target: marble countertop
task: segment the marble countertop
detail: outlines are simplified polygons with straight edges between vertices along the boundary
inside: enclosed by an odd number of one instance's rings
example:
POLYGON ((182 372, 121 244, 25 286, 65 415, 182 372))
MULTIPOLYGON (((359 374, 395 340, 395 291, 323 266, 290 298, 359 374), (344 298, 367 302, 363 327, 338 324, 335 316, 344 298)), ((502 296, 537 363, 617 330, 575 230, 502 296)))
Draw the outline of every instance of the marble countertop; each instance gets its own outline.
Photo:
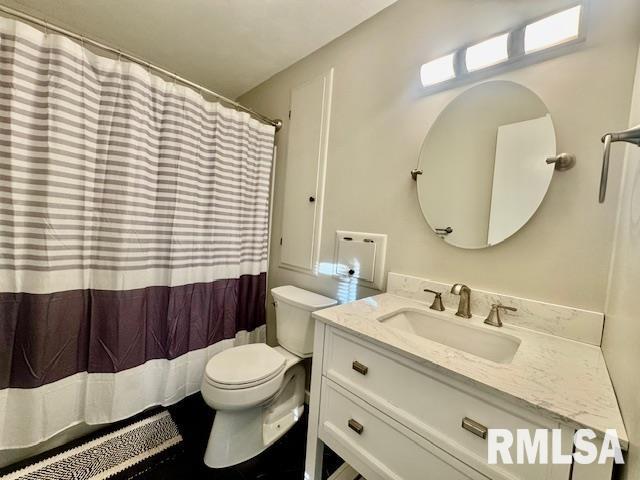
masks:
MULTIPOLYGON (((589 428, 602 435, 609 429, 616 429, 623 449, 629 448, 627 435, 601 349, 595 346, 506 324, 498 331, 516 337, 522 341, 511 363, 496 363, 382 324, 378 319, 401 308, 411 307, 430 311, 425 303, 385 293, 379 295, 314 312, 314 318, 390 349, 413 360, 425 364, 515 402, 578 428, 589 428)), ((483 324, 484 317, 474 316, 469 323, 496 332, 497 328, 483 324)))

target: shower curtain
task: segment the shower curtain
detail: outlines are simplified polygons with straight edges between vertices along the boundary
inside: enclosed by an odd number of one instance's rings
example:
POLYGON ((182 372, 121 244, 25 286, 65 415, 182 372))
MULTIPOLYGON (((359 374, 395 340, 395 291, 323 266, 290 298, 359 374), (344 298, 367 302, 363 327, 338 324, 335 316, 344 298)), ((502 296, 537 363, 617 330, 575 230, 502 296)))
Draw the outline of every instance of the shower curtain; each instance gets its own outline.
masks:
POLYGON ((122 419, 153 405, 173 403, 199 390, 206 361, 215 353, 234 344, 264 340, 269 195, 274 129, 245 114, 205 100, 199 93, 156 76, 138 64, 101 56, 61 35, 47 34, 20 22, 0 18, 0 449, 33 445, 76 423, 100 424, 122 419))

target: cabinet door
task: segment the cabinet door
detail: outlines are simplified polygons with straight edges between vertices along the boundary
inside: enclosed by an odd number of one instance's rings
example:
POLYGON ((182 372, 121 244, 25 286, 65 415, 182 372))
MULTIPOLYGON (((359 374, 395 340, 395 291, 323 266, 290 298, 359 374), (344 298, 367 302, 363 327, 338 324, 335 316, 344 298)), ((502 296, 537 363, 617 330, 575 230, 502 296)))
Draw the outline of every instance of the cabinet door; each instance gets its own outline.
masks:
POLYGON ((280 264, 284 267, 308 273, 314 273, 318 260, 326 162, 333 70, 330 71, 293 89, 291 93, 290 115, 285 182, 280 264))

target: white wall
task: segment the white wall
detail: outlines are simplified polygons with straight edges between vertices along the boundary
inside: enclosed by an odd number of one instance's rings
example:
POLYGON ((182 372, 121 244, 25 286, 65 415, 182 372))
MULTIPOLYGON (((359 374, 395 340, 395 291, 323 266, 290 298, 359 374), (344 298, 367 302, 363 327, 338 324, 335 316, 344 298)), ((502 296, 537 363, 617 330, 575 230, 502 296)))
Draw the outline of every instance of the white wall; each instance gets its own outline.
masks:
MULTIPOLYGON (((588 42, 572 53, 495 77, 519 82, 534 91, 547 105, 556 125, 559 151, 575 152, 579 163, 572 171, 556 174, 542 207, 524 229, 500 245, 481 251, 465 251, 446 245, 430 232, 420 212, 414 183, 408 173, 416 166, 422 139, 438 114, 466 86, 425 97, 419 83, 419 65, 474 40, 479 40, 567 4, 564 0, 545 0, 526 2, 499 0, 401 0, 368 21, 244 95, 238 100, 268 115, 285 119, 285 126, 278 135, 279 153, 275 187, 273 239, 280 238, 283 182, 286 167, 287 115, 290 89, 334 66, 335 70, 333 108, 328 151, 327 183, 320 262, 332 262, 334 233, 336 229, 389 233, 388 269, 447 282, 460 281, 477 288, 595 310, 603 311, 615 215, 615 201, 600 207, 596 202, 602 146, 599 138, 606 131, 627 126, 640 26, 640 3, 636 0, 592 0, 588 24, 588 42)), ((343 285, 326 276, 314 277, 279 269, 279 246, 276 240, 272 244, 270 278, 271 286, 289 283, 346 299, 373 293, 343 285)), ((616 198, 621 156, 617 148, 612 161, 610 198, 616 198)))
MULTIPOLYGON (((631 443, 628 462, 622 477, 629 480, 640 478, 640 374, 638 370, 640 366, 640 302, 637 297, 640 286, 640 148, 630 145, 627 149, 620 200, 618 224, 611 267, 611 274, 606 309, 606 318, 603 341, 603 350, 631 443)), ((640 55, 639 53, 630 126, 640 125, 640 55)), ((615 200, 609 196, 609 201, 615 200)))

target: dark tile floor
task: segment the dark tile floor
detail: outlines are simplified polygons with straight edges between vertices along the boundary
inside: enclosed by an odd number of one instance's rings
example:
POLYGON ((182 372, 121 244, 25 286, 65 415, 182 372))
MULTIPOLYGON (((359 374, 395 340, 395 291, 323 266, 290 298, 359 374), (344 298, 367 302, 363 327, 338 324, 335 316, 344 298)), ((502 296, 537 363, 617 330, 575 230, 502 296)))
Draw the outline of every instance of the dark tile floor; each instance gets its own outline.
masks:
MULTIPOLYGON (((308 418, 306 412, 295 426, 271 447, 253 459, 238 465, 224 469, 211 469, 205 466, 203 459, 215 412, 207 406, 199 392, 168 408, 172 415, 184 439, 182 443, 131 467, 109 478, 113 480, 176 480, 181 479, 242 480, 303 480, 308 418)), ((108 432, 116 430, 161 410, 157 408, 145 412, 132 418, 112 424, 106 428, 57 448, 7 467, 0 469, 0 478, 4 475, 83 444, 108 432)), ((327 448, 324 461, 325 469, 323 477, 326 478, 342 464, 341 459, 327 448)), ((75 474, 70 472, 69 478, 78 478, 75 474)))
MULTIPOLYGON (((307 417, 306 412, 298 423, 277 442, 264 452, 252 459, 236 466, 217 470, 206 467, 203 462, 203 458, 215 413, 206 405, 199 394, 196 394, 169 408, 184 438, 184 445, 169 456, 147 466, 146 470, 135 475, 135 480, 207 479, 218 480, 303 480, 306 443, 307 417)), ((327 451, 325 458, 325 479, 343 462, 333 452, 327 451)))

